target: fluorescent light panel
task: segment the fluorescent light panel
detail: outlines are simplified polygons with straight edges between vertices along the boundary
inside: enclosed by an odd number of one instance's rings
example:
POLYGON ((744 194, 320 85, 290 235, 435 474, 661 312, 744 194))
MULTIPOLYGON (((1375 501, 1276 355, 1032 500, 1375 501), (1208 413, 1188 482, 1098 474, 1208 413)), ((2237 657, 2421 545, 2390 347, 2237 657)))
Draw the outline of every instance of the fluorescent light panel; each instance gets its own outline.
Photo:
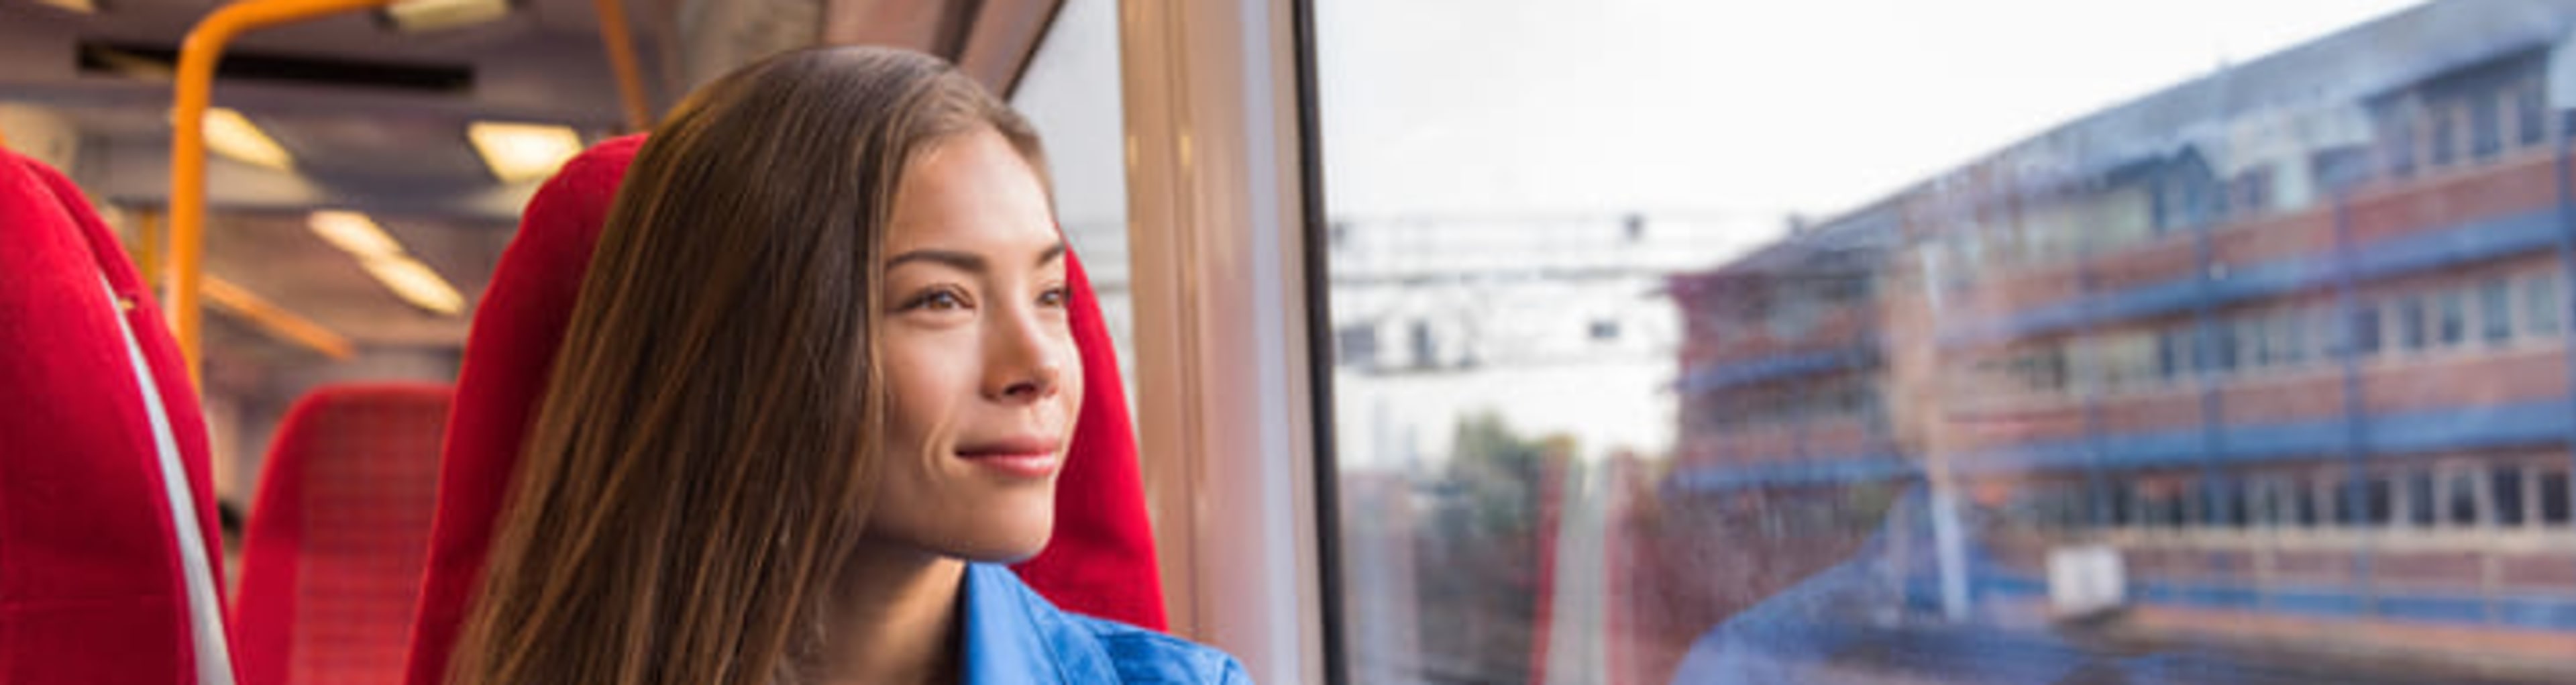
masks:
POLYGON ((368 216, 354 211, 326 210, 312 213, 308 218, 308 226, 317 236, 356 258, 370 275, 404 301, 419 308, 444 315, 460 314, 464 305, 463 297, 431 268, 406 254, 401 245, 368 216))
POLYGON ((582 143, 578 134, 568 127, 557 125, 479 121, 469 124, 467 136, 494 176, 507 183, 541 179, 554 173, 564 162, 580 152, 582 143))
POLYGON ((215 153, 237 161, 282 171, 292 170, 293 157, 282 147, 237 111, 227 108, 211 108, 206 111, 203 121, 203 130, 206 144, 215 153))
POLYGON ((46 5, 73 12, 84 14, 95 14, 97 9, 96 3, 92 0, 35 0, 36 4, 46 5))
POLYGON ((349 211, 318 211, 311 214, 307 226, 317 235, 333 245, 363 261, 401 256, 403 248, 369 217, 361 213, 349 211))
POLYGON ((509 13, 511 4, 506 0, 405 0, 392 3, 383 10, 386 17, 400 30, 407 32, 429 32, 464 27, 500 19, 509 13))
POLYGON ((424 264, 407 256, 370 260, 365 263, 366 270, 399 297, 412 305, 444 315, 455 315, 461 312, 464 304, 462 296, 442 278, 424 264))

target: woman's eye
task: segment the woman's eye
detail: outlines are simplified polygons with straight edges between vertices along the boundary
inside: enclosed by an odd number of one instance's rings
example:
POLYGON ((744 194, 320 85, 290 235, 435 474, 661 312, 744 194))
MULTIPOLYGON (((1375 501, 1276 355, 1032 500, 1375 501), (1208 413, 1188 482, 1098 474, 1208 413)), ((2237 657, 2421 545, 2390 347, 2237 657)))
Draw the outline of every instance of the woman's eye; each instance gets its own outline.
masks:
POLYGON ((967 306, 966 300, 955 290, 942 288, 929 291, 916 296, 902 307, 903 311, 923 310, 928 311, 944 311, 962 309, 967 306))
POLYGON ((1038 301, 1041 306, 1054 308, 1067 306, 1070 299, 1070 289, 1064 286, 1055 286, 1046 289, 1040 294, 1038 301))

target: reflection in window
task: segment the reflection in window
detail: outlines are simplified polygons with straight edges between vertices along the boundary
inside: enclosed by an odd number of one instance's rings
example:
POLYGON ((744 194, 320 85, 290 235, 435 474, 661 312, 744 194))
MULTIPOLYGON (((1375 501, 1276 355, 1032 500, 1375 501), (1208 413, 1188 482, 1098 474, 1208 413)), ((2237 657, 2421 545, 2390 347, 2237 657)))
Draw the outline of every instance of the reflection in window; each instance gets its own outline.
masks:
MULTIPOLYGON (((2569 114, 2548 96, 2556 56, 2576 51, 2576 4, 2433 2, 2318 26, 2314 37, 2166 86, 2139 86, 2112 107, 2019 126, 2008 138, 1917 164, 1894 156, 2043 87, 1956 93, 1967 73, 1893 75, 1863 14, 1914 30, 1958 9, 1832 5, 1815 35, 1863 34, 1849 49, 1775 44, 1747 70, 1680 57, 1786 30, 1773 15, 1820 11, 1806 3, 1765 5, 1763 21, 1619 23, 1696 4, 1627 5, 1582 21, 1538 3, 1466 10, 1317 2, 1325 154, 1335 449, 1351 682, 1893 683, 1902 682, 2467 682, 2514 658, 2562 658, 2518 647, 2576 637, 2576 580, 2552 564, 2570 520, 2566 307, 2556 246, 2558 153, 2546 126, 2569 114), (1589 62, 1574 74, 1523 73, 1529 45, 1592 47, 1629 61, 1589 62), (2084 564, 2113 563, 2123 593, 2099 607, 2073 597, 2084 564), (1478 362, 1403 366, 1414 321, 1437 321, 1435 353, 1478 362), (1822 199, 1789 206, 1769 180, 1813 178, 1822 199), (1624 80, 1631 64, 1671 65, 1692 79, 1624 80), (1805 85, 1799 96, 1740 93, 1765 79, 1805 85), (1797 118, 1775 118, 1745 102, 1799 102, 1797 118), (1534 17, 1564 19, 1501 38, 1497 26, 1534 17), (1900 162, 1935 173, 1856 181, 1900 162), (1572 110, 1524 118, 1515 105, 1566 102, 1572 110), (1658 243, 1690 224, 1717 240, 1658 243), (1596 131, 1599 139, 1554 144, 1550 130, 1596 131), (2428 665, 2424 674, 2385 672, 2383 659, 2428 665), (1828 104, 1845 90, 1872 94, 1866 103, 1828 104), (1832 71, 1843 52, 1870 69, 1832 71), (1652 199, 1617 190, 1671 187, 1652 199)), ((2017 64, 2085 61, 2086 49, 2020 54, 2017 64)), ((2231 7, 2228 25, 2275 2, 2231 7)), ((2040 35, 2080 34, 2028 16, 2040 35)))

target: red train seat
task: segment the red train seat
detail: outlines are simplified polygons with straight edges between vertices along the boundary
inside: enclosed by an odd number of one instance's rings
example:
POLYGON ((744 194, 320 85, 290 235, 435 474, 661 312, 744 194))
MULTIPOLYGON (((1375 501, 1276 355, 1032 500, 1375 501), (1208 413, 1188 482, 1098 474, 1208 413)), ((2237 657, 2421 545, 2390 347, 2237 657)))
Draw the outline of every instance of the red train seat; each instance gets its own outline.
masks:
MULTIPOLYGON (((507 481, 568 323, 589 256, 624 172, 645 139, 639 135, 605 141, 571 160, 532 200, 476 314, 446 438, 436 521, 409 670, 413 685, 438 685, 483 564, 507 481)), ((1072 325, 1084 361, 1085 396, 1065 471, 1060 475, 1055 534, 1042 554, 1014 568, 1031 586, 1069 610, 1159 629, 1166 625, 1159 578, 1136 459, 1136 445, 1105 324, 1078 261, 1069 260, 1074 298, 1072 325)))
POLYGON ((0 149, 0 682, 22 685, 110 683, 231 683, 233 676, 217 589, 222 583, 205 429, 193 388, 156 303, 115 237, 65 176, 41 164, 0 149))
POLYGON ((267 457, 245 541, 241 585, 234 603, 234 633, 242 682, 249 685, 356 685, 401 683, 429 539, 442 434, 453 392, 446 384, 370 383, 326 386, 301 397, 280 425, 267 457))

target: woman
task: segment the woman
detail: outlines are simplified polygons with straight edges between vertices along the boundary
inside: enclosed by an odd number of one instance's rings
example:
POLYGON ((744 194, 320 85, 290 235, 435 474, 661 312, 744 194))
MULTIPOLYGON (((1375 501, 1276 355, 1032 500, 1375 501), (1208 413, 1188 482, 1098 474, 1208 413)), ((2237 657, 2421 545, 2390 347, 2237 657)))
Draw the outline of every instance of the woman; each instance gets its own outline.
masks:
POLYGON ((602 236, 501 525, 489 571, 449 673, 449 683, 570 683, 1242 682, 1241 668, 1223 654, 1161 635, 1056 610, 995 564, 1032 556, 1049 537, 1054 479, 1082 392, 1064 312, 1063 242, 1054 228, 1038 142, 1028 124, 954 68, 917 53, 841 47, 784 54, 745 68, 692 95, 652 134, 629 171, 602 236))

